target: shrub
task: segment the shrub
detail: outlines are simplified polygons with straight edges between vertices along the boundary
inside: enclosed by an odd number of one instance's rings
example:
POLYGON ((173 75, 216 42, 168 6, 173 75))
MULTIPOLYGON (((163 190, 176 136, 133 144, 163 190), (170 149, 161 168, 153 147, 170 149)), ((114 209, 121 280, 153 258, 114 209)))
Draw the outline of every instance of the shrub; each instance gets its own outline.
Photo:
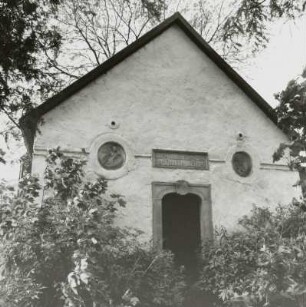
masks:
POLYGON ((139 242, 140 231, 116 227, 114 221, 118 209, 126 204, 120 195, 110 194, 107 189, 107 183, 102 177, 92 182, 85 182, 83 173, 84 161, 66 157, 58 150, 51 150, 48 155, 43 188, 37 178, 27 175, 19 183, 19 189, 17 194, 1 184, 0 188, 1 198, 0 217, 3 269, 0 292, 0 296, 4 301, 6 306, 38 307, 59 306, 149 306, 179 306, 183 299, 184 284, 182 272, 174 266, 172 254, 160 253, 139 242))
POLYGON ((255 207, 251 215, 243 217, 239 223, 243 229, 230 234, 223 228, 216 233, 216 240, 214 244, 206 245, 203 249, 203 260, 200 279, 198 285, 202 291, 207 291, 216 295, 223 300, 225 306, 230 306, 235 302, 242 302, 248 306, 297 306, 303 298, 306 291, 306 219, 305 212, 299 207, 292 204, 286 207, 279 206, 274 213, 268 209, 255 207))

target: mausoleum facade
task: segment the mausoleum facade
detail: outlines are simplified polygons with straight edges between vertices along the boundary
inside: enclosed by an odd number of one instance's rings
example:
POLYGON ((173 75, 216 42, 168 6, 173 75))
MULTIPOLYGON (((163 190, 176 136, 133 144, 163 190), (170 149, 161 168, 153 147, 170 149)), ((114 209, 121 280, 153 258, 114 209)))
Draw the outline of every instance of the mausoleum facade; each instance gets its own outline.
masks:
POLYGON ((175 241, 175 237, 180 237, 185 247, 190 243, 212 237, 214 227, 222 225, 231 229, 235 228, 240 217, 250 212, 253 205, 274 207, 280 204, 287 204, 297 192, 292 187, 298 176, 289 170, 284 160, 276 165, 272 161, 272 154, 281 142, 288 142, 287 137, 277 126, 273 110, 258 93, 212 50, 179 14, 175 14, 159 26, 48 101, 31 112, 21 120, 28 147, 32 154, 32 173, 42 176, 45 168, 45 157, 48 149, 59 147, 68 155, 84 157, 88 160, 86 172, 88 178, 103 176, 108 179, 109 190, 124 195, 127 202, 118 223, 138 228, 144 232, 144 237, 153 240, 162 247, 166 236, 175 241), (184 235, 184 233, 193 233, 193 238, 184 235))

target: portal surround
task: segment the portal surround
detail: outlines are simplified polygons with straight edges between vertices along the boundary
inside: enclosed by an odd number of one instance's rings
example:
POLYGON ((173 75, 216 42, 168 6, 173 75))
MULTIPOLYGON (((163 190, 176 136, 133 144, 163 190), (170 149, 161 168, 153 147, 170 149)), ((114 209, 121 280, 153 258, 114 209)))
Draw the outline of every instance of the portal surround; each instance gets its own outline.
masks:
POLYGON ((211 194, 210 192, 211 188, 210 184, 191 184, 183 180, 175 182, 153 182, 152 185, 153 216, 152 223, 153 221, 153 243, 158 249, 162 250, 163 246, 162 238, 163 234, 162 225, 162 200, 165 195, 171 193, 176 193, 182 195, 190 194, 194 194, 198 196, 201 200, 200 209, 200 225, 201 239, 202 243, 209 240, 212 240, 213 236, 212 210, 211 207, 211 194))

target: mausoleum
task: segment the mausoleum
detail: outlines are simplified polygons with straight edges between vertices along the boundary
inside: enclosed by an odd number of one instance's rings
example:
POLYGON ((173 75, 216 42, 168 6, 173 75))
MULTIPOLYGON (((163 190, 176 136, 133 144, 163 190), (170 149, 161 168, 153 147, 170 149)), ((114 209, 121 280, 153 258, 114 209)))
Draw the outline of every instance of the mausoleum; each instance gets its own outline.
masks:
POLYGON ((139 228, 147 239, 152 238, 161 247, 180 250, 194 247, 202 240, 213 237, 213 227, 222 225, 231 229, 235 227, 238 219, 251 210, 253 205, 276 207, 279 203, 288 204, 296 192, 292 187, 298 176, 289 170, 285 161, 276 164, 272 163, 272 154, 281 142, 288 142, 287 136, 280 130, 273 110, 267 102, 213 50, 191 26, 177 13, 108 60, 23 117, 21 123, 28 148, 32 155, 32 173, 42 176, 45 168, 45 157, 48 149, 59 147, 68 155, 85 157, 88 161, 86 171, 88 178, 103 176, 109 180, 109 190, 125 196, 127 203, 119 223, 139 228))

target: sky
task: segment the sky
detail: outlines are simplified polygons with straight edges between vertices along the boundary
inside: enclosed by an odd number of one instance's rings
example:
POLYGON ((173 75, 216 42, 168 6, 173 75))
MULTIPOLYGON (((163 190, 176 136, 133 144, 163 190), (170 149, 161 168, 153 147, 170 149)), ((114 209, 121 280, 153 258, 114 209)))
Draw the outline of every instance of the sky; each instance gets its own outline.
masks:
MULTIPOLYGON (((250 65, 247 65, 239 72, 250 84, 256 90, 265 98, 268 103, 274 107, 278 104, 274 98, 274 94, 284 89, 289 81, 301 73, 306 63, 306 15, 298 20, 287 22, 280 21, 274 24, 271 31, 272 36, 267 47, 253 59, 250 59, 250 65)), ((19 169, 19 164, 9 164, 5 165, 0 165, 0 180, 3 178, 10 182, 14 182, 18 179, 19 169)), ((21 154, 25 153, 25 149, 19 145, 14 147, 8 155, 12 158, 17 159, 21 154)), ((2 145, 0 140, 0 147, 2 145)))
POLYGON ((297 75, 301 73, 306 63, 306 16, 304 16, 296 21, 285 22, 281 21, 275 24, 271 31, 272 37, 267 48, 257 55, 253 65, 241 72, 242 74, 255 89, 265 98, 268 103, 274 107, 278 104, 274 98, 274 94, 284 89, 289 81, 297 77, 297 75))

